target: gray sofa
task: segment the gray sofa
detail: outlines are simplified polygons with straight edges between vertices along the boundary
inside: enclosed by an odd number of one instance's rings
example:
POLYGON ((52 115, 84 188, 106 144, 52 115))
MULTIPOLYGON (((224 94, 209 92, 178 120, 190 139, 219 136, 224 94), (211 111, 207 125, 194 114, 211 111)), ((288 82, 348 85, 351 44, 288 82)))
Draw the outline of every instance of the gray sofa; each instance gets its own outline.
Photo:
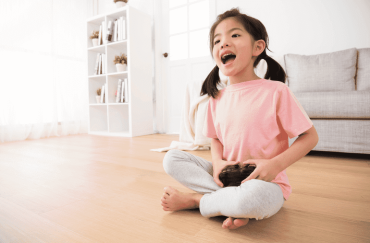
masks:
MULTIPOLYGON (((310 56, 291 54, 284 55, 284 67, 287 74, 287 83, 290 88, 313 122, 319 136, 319 141, 317 145, 313 150, 318 151, 327 151, 351 153, 370 154, 370 48, 359 49, 353 48, 341 51, 310 56)), ((295 141, 291 139, 290 144, 295 141)))

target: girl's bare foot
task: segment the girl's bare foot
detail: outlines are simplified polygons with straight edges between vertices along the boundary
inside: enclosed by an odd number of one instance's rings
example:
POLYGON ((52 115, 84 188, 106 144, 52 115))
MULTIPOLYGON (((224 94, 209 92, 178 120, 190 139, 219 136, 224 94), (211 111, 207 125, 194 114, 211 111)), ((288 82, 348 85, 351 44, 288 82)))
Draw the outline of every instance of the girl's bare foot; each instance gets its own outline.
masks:
POLYGON ((230 217, 223 222, 222 228, 227 229, 235 229, 245 225, 249 222, 249 220, 248 218, 244 219, 234 219, 230 217))
POLYGON ((202 194, 194 193, 183 193, 171 187, 165 187, 164 189, 164 193, 161 199, 161 204, 163 208, 164 211, 176 211, 184 209, 190 209, 199 208, 200 199, 201 199, 203 195, 202 194))

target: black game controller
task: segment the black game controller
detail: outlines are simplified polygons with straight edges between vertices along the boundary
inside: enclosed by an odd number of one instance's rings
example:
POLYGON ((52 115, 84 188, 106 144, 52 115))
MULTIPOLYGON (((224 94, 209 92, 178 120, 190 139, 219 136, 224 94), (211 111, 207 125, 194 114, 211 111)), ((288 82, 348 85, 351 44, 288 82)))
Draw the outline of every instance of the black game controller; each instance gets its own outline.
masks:
POLYGON ((239 164, 235 164, 237 165, 228 165, 223 169, 219 175, 219 180, 223 183, 224 187, 231 186, 240 186, 242 181, 248 177, 254 170, 256 167, 253 165, 246 165, 241 167, 239 164))

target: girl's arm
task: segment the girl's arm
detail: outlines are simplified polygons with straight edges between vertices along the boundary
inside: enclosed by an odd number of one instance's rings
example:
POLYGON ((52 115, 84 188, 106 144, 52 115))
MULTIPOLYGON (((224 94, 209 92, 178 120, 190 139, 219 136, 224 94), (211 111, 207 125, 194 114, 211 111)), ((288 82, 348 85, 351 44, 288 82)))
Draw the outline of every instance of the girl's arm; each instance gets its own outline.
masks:
POLYGON ((211 143, 211 150, 213 169, 213 176, 215 183, 221 187, 223 187, 223 183, 219 180, 219 175, 223 168, 227 165, 233 165, 238 163, 239 162, 231 161, 227 161, 223 160, 223 145, 218 139, 212 138, 211 143))
POLYGON ((219 140, 219 139, 212 138, 211 143, 211 148, 212 162, 213 162, 217 161, 222 160, 223 154, 223 145, 219 140))
POLYGON ((310 129, 300 135, 295 141, 287 150, 282 153, 271 159, 248 160, 243 162, 245 164, 254 164, 257 166, 254 172, 247 178, 243 182, 253 179, 258 179, 270 182, 282 171, 303 157, 317 145, 319 138, 316 130, 313 125, 310 129))
POLYGON ((284 170, 297 161, 302 158, 310 152, 317 144, 319 140, 319 138, 316 130, 314 126, 311 127, 311 128, 299 136, 291 146, 287 150, 273 158, 274 163, 280 165, 280 171, 284 170))

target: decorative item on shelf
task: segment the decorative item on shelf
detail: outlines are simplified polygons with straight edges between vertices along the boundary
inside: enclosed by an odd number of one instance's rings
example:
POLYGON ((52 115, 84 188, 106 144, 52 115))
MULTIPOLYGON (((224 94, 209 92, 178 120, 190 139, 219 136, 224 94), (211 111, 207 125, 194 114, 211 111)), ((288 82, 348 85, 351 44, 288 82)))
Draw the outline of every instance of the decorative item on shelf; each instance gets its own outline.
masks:
POLYGON ((123 7, 127 4, 128 0, 114 0, 114 4, 115 3, 117 8, 119 8, 123 7))
POLYGON ((101 89, 100 87, 97 91, 97 93, 96 100, 98 104, 100 103, 101 99, 101 89))
POLYGON ((90 37, 90 38, 92 41, 93 46, 97 46, 98 45, 99 31, 92 31, 92 33, 90 37))
POLYGON ((126 71, 127 67, 127 56, 124 54, 119 55, 121 56, 115 56, 115 58, 113 62, 115 63, 117 70, 117 72, 121 72, 126 71))
POLYGON ((107 31, 105 39, 107 43, 112 41, 113 33, 113 21, 108 21, 107 31))

